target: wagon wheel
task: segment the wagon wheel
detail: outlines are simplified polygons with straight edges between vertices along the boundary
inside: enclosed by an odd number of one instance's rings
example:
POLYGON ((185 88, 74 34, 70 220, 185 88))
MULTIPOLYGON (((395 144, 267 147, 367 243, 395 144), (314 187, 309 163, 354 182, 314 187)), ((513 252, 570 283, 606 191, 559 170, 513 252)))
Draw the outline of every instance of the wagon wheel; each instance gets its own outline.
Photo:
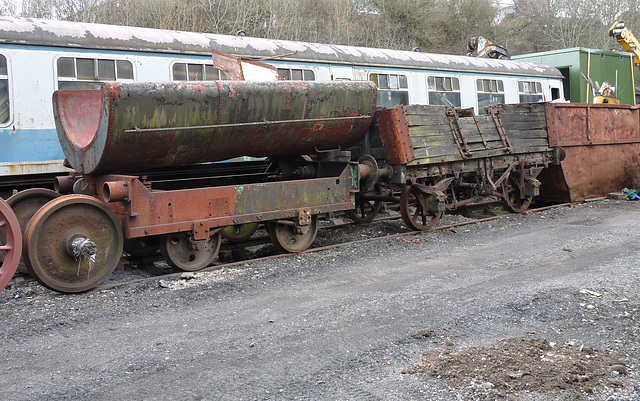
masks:
POLYGON ((123 245, 123 236, 119 221, 107 207, 92 197, 83 195, 68 195, 59 197, 49 202, 36 212, 28 224, 24 234, 25 262, 29 273, 45 287, 61 292, 74 293, 85 291, 95 287, 108 278, 119 262, 122 255, 123 245))
POLYGON ((416 231, 425 231, 429 230, 437 223, 444 213, 445 212, 428 212, 426 205, 426 195, 420 192, 411 185, 407 184, 402 187, 400 202, 400 210, 402 219, 409 228, 416 231))
POLYGON ((256 231, 258 228, 258 223, 244 223, 225 227, 221 232, 222 236, 230 242, 239 243, 247 241, 256 231))
POLYGON ((192 240, 192 236, 190 232, 179 232, 165 235, 160 242, 160 249, 165 260, 173 267, 186 271, 198 271, 210 265, 218 254, 221 243, 221 237, 220 232, 210 236, 208 240, 200 242, 196 242, 192 240))
POLYGON ((0 253, 4 254, 0 265, 0 291, 2 291, 14 275, 18 267, 20 260, 22 248, 22 235, 20 229, 19 221, 13 211, 5 201, 0 198, 0 238, 0 253))
POLYGON ((522 197, 522 194, 519 182, 519 174, 509 174, 506 180, 503 181, 502 186, 502 191, 507 208, 516 213, 522 213, 528 209, 532 201, 532 197, 522 197))
MULTIPOLYGON (((19 192, 7 199, 7 203, 13 210, 19 222, 21 232, 24 233, 27 225, 35 213, 43 206, 50 201, 62 195, 49 189, 39 188, 33 188, 19 192)), ((18 272, 27 273, 28 271, 24 262, 24 258, 22 258, 18 267, 18 272)))
POLYGON ((131 256, 135 258, 144 258, 152 256, 156 254, 160 249, 160 238, 157 236, 151 236, 149 237, 143 237, 126 239, 124 242, 124 251, 131 256))
MULTIPOLYGON (((374 201, 363 199, 361 192, 355 195, 355 209, 346 211, 344 214, 358 224, 363 224, 371 222, 379 212, 384 202, 377 200, 374 201)), ((382 194, 382 189, 380 185, 374 185, 373 191, 378 195, 382 194)))
POLYGON ((315 239, 318 231, 317 216, 313 215, 310 224, 306 226, 301 226, 301 231, 300 233, 294 223, 288 224, 280 222, 267 222, 267 229, 270 237, 274 245, 281 250, 292 253, 301 252, 309 248, 315 239))

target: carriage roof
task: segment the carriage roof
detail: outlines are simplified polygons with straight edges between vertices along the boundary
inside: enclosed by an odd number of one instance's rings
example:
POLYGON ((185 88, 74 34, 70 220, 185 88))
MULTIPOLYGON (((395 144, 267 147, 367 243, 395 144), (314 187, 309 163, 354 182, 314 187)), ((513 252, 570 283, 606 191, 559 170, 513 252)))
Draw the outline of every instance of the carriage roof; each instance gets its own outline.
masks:
POLYGON ((466 73, 491 73, 556 78, 563 78, 558 70, 550 66, 521 61, 492 59, 396 50, 300 42, 250 37, 179 31, 88 23, 7 17, 3 15, 0 19, 0 43, 66 47, 73 48, 199 55, 210 55, 212 49, 242 57, 261 58, 282 56, 278 59, 312 63, 317 62, 366 66, 451 71, 466 73))

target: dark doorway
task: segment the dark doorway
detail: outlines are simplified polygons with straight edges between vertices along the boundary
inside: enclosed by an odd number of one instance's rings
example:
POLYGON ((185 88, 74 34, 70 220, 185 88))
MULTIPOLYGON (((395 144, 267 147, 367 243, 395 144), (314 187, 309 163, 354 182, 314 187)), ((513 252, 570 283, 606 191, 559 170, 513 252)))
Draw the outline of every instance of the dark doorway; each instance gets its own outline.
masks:
POLYGON ((570 101, 570 82, 569 71, 569 67, 561 67, 563 68, 558 68, 564 78, 563 83, 564 92, 564 96, 565 100, 570 101))

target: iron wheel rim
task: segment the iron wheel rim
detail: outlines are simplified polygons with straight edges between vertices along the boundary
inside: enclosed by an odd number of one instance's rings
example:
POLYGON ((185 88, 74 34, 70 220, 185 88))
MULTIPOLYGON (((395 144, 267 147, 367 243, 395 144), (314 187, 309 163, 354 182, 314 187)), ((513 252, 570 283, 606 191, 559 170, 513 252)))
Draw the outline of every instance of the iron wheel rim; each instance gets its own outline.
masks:
POLYGON ((291 253, 299 253, 309 248, 314 241, 318 231, 317 216, 314 214, 306 232, 302 234, 295 232, 295 226, 276 222, 269 222, 267 225, 267 229, 272 242, 279 250, 291 253))
POLYGON ((4 252, 4 256, 0 264, 0 290, 1 292, 13 277, 19 265, 22 252, 22 237, 19 222, 13 211, 7 203, 7 202, 0 198, 0 231, 3 234, 0 240, 0 252, 4 252))
POLYGON ((400 211, 403 222, 411 229, 415 231, 427 231, 434 227, 439 220, 443 216, 444 212, 438 212, 431 214, 426 210, 424 204, 419 200, 423 195, 417 191, 414 187, 408 184, 405 184, 402 189, 400 199, 400 211), (414 205, 415 211, 410 210, 412 204, 414 205), (418 221, 419 218, 422 222, 418 221))
POLYGON ((217 256, 221 245, 221 236, 219 232, 209 237, 206 243, 204 249, 200 250, 193 249, 190 232, 178 232, 174 233, 166 234, 160 242, 160 249, 164 258, 172 267, 189 272, 201 270, 209 266, 217 256))
POLYGON ((124 239, 118 219, 106 206, 90 196, 80 195, 68 195, 56 198, 39 209, 28 224, 24 234, 25 261, 30 274, 42 285, 53 290, 66 293, 84 292, 95 287, 107 279, 115 269, 121 259, 124 239), (97 251, 94 258, 83 256, 76 257, 69 251, 69 243, 73 238, 85 237, 95 243, 97 251))

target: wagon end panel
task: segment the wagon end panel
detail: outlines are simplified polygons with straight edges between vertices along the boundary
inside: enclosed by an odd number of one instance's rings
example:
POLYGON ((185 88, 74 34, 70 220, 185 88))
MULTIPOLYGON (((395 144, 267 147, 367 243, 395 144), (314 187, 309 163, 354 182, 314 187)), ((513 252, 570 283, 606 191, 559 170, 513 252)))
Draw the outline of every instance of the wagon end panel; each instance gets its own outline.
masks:
POLYGON ((409 127, 404 107, 402 106, 397 106, 392 108, 380 110, 376 112, 379 130, 385 152, 386 162, 392 165, 403 165, 408 163, 415 158, 412 142, 409 131, 409 127))

